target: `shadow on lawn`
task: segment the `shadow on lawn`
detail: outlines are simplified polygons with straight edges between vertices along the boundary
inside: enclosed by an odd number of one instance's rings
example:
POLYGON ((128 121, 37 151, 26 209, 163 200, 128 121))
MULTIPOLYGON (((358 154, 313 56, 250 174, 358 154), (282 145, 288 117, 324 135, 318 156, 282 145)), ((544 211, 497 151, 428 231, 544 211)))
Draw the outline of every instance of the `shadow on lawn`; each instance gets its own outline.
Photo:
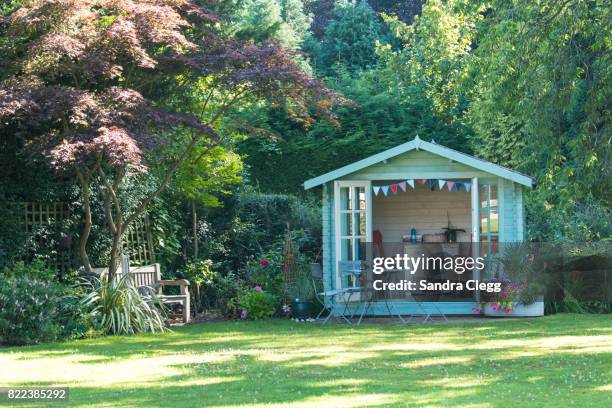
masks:
POLYGON ((523 346, 523 342, 532 342, 560 336, 584 336, 588 330, 590 316, 581 322, 565 316, 553 323, 546 320, 495 322, 482 325, 390 326, 363 326, 358 328, 340 325, 318 326, 292 323, 284 321, 213 323, 184 327, 174 333, 121 338, 111 338, 30 348, 27 359, 79 354, 87 356, 82 363, 103 364, 122 359, 182 354, 224 356, 220 361, 197 361, 167 365, 170 371, 181 375, 170 375, 150 381, 128 382, 107 387, 72 386, 71 404, 77 406, 107 401, 119 406, 165 407, 170 402, 178 406, 219 406, 261 404, 293 404, 310 403, 314 406, 322 406, 324 401, 336 406, 455 406, 479 403, 497 406, 515 406, 530 402, 536 405, 605 405, 608 397, 603 388, 609 381, 610 354, 587 342, 570 350, 523 346), (496 343, 510 341, 511 346, 500 349, 491 346, 496 343))
POLYGON ((550 337, 596 334, 605 329, 587 325, 590 316, 580 315, 566 315, 563 324, 557 322, 549 324, 545 319, 511 319, 479 323, 396 325, 373 325, 351 326, 343 324, 332 324, 324 325, 303 323, 299 324, 285 320, 216 322, 188 325, 169 333, 144 334, 136 336, 106 337, 67 343, 57 343, 18 348, 13 350, 28 350, 28 354, 24 359, 80 354, 100 357, 96 360, 88 359, 90 363, 101 362, 105 359, 125 358, 135 355, 197 351, 215 352, 224 350, 256 348, 285 349, 285 343, 291 343, 294 347, 305 346, 316 346, 314 339, 318 342, 334 344, 340 339, 343 346, 355 348, 365 343, 409 341, 415 338, 428 337, 434 342, 441 341, 450 344, 465 344, 466 332, 474 343, 499 339, 515 338, 522 339, 539 339, 550 337), (571 316, 577 320, 567 319, 571 316), (123 345, 119 348, 118 341, 123 345))

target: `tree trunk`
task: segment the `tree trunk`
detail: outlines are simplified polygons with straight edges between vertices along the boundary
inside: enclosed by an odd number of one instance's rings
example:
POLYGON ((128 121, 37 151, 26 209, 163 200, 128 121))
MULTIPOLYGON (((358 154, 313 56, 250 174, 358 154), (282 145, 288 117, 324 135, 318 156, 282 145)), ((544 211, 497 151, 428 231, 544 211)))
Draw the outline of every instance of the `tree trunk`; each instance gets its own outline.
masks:
POLYGON ((195 201, 192 201, 192 223, 193 245, 193 255, 194 259, 197 259, 199 255, 199 249, 197 233, 197 210, 195 201))
POLYGON ((113 233, 112 245, 111 249, 109 266, 108 281, 111 282, 114 278, 117 269, 119 265, 120 258, 121 240, 123 235, 123 231, 118 227, 116 233, 113 233))
POLYGON ((84 268, 85 272, 92 272, 91 265, 87 253, 87 244, 91 231, 92 223, 92 219, 90 203, 90 191, 89 178, 84 176, 81 172, 77 170, 77 174, 79 178, 81 185, 83 197, 83 211, 84 221, 82 232, 79 239, 79 254, 81 262, 84 268))

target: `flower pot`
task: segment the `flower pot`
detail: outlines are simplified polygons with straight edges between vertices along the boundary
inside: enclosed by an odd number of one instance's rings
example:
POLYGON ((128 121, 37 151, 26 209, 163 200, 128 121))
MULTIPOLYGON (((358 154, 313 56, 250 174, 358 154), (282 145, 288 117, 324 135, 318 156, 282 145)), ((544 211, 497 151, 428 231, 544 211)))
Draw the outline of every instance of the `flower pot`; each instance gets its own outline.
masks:
POLYGON ((315 317, 315 309, 313 301, 308 300, 294 299, 291 303, 291 311, 292 317, 299 319, 307 319, 315 317))
POLYGON ((484 315, 492 317, 538 317, 544 315, 544 304, 543 300, 539 300, 527 305, 520 303, 515 303, 511 311, 507 313, 503 310, 494 310, 493 307, 496 304, 492 302, 487 302, 484 307, 484 315))

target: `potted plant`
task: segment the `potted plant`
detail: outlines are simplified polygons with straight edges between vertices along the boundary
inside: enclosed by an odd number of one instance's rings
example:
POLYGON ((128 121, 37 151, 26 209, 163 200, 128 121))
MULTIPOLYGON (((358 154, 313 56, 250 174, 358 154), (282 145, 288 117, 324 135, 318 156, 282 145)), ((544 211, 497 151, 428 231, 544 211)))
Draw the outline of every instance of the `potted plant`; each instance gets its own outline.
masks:
POLYGON ((544 269, 548 266, 543 256, 538 256, 537 251, 528 244, 518 244, 505 244, 501 254, 497 259, 498 269, 496 273, 497 277, 491 281, 500 284, 501 291, 489 293, 488 301, 484 305, 484 311, 485 316, 509 317, 527 317, 544 316, 544 303, 543 298, 544 288, 544 269))
POLYGON ((306 268, 300 268, 300 270, 295 281, 289 288, 289 293, 291 300, 291 313, 293 318, 303 320, 315 317, 316 313, 315 302, 314 303, 315 294, 312 280, 306 268))
POLYGON ((455 243, 457 240, 457 232, 466 232, 465 229, 456 228, 451 224, 450 217, 447 212, 447 218, 448 220, 447 227, 441 228, 444 232, 445 238, 447 243, 455 243))

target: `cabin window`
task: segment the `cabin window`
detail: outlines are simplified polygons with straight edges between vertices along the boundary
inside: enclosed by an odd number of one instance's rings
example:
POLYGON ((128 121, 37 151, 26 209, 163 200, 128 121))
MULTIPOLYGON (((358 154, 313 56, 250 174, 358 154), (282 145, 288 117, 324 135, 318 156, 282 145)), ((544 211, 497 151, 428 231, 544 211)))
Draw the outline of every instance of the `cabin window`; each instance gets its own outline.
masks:
POLYGON ((499 238, 499 218, 498 197, 497 186, 493 184, 484 184, 480 186, 479 196, 480 200, 479 214, 480 224, 480 242, 497 242, 499 238))

